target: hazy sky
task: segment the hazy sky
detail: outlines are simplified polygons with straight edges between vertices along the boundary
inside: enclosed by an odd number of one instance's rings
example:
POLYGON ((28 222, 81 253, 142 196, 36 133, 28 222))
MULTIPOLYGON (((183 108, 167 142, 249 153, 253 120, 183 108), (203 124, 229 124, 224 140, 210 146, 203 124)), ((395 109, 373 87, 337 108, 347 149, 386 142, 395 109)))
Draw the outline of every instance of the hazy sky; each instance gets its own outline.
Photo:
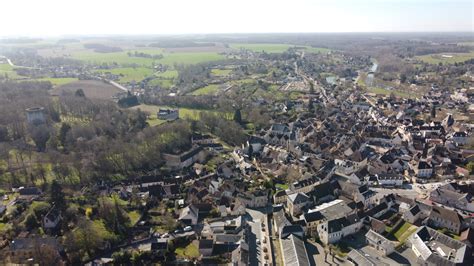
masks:
POLYGON ((378 32, 383 31, 394 32, 429 31, 474 31, 474 0, 163 0, 1 0, 0 5, 0 36, 15 35, 32 35, 36 36, 68 34, 153 34, 212 33, 295 32, 378 32))

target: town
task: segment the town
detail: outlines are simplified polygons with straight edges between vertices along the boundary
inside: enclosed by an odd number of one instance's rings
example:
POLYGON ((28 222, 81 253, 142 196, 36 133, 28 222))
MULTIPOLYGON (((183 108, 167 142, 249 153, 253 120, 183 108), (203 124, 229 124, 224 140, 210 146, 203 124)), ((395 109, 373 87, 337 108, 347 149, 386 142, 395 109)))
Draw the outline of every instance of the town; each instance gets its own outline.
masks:
POLYGON ((0 241, 0 261, 7 264, 68 265, 192 265, 472 265, 474 232, 474 141, 473 137, 474 91, 474 50, 472 35, 440 36, 368 35, 275 35, 267 42, 264 36, 209 36, 199 39, 121 38, 109 39, 0 39, 0 241))

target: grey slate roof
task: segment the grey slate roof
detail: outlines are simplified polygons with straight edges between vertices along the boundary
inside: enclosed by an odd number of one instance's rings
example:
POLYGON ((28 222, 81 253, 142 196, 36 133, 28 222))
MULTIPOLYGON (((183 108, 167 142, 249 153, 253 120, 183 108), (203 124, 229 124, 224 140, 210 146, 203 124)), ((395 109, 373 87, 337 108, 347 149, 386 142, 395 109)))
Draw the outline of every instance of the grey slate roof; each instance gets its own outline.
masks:
POLYGON ((298 237, 292 234, 290 234, 287 238, 281 239, 282 252, 284 265, 289 266, 308 266, 310 265, 307 252, 304 241, 298 237))

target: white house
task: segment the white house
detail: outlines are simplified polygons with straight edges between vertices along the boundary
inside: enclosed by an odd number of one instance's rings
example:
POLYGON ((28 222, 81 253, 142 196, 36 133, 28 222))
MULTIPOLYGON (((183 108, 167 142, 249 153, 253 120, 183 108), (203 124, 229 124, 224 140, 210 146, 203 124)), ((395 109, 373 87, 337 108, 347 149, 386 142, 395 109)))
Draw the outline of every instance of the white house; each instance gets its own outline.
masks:
POLYGON ((326 221, 319 224, 317 229, 319 237, 324 244, 330 244, 335 243, 345 237, 353 234, 359 232, 363 225, 362 220, 356 214, 353 214, 337 219, 326 221))

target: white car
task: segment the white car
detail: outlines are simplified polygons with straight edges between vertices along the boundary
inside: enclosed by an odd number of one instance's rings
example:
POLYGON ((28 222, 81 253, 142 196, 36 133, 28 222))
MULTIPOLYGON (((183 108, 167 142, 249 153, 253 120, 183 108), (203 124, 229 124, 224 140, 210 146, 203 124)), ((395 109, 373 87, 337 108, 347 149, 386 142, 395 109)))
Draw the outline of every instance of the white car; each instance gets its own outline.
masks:
POLYGON ((183 232, 188 232, 192 231, 192 227, 190 226, 186 226, 183 230, 185 231, 183 232))

